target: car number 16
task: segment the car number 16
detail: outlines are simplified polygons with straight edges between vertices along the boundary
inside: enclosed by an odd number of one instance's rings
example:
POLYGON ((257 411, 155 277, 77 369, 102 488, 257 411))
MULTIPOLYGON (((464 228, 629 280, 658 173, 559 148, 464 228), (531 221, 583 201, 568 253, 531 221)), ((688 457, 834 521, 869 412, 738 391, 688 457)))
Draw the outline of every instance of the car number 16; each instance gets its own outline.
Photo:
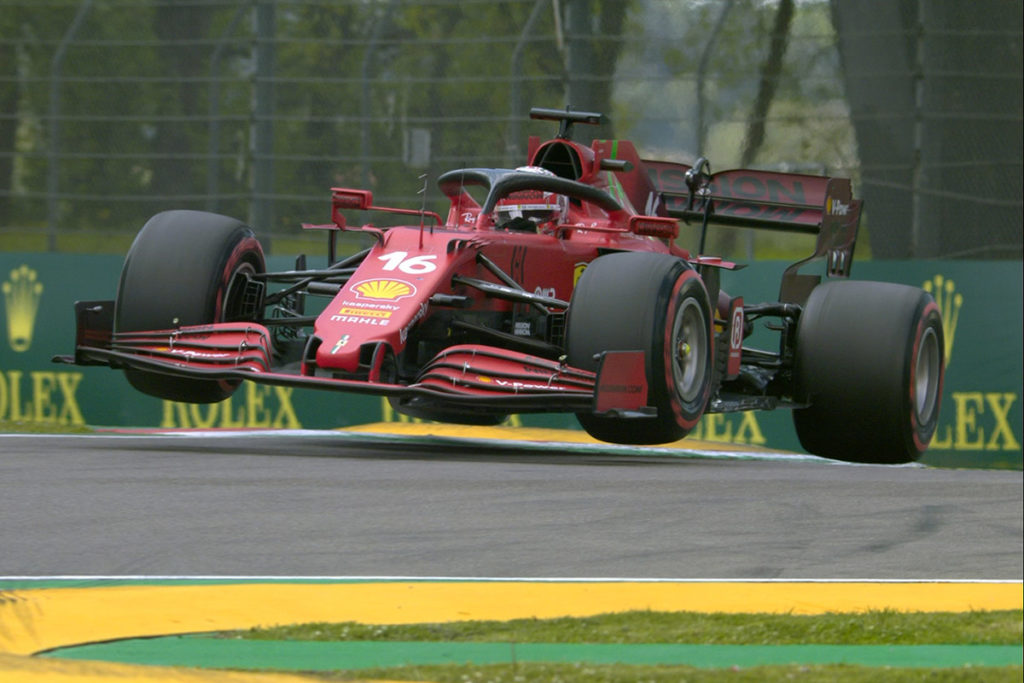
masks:
POLYGON ((435 255, 423 255, 408 257, 408 252, 402 251, 398 251, 378 257, 380 260, 386 262, 382 270, 389 271, 399 270, 404 273, 412 275, 432 272, 437 269, 437 264, 430 262, 438 257, 435 255))

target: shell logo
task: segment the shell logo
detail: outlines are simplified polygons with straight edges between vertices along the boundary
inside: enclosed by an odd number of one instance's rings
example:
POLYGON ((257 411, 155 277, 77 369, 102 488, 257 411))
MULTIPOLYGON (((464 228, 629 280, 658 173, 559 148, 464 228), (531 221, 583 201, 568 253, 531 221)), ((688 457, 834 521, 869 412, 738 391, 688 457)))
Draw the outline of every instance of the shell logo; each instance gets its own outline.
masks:
POLYGON ((415 295, 416 291, 415 286, 402 280, 384 279, 375 279, 359 282, 350 288, 356 293, 357 298, 393 301, 415 295))

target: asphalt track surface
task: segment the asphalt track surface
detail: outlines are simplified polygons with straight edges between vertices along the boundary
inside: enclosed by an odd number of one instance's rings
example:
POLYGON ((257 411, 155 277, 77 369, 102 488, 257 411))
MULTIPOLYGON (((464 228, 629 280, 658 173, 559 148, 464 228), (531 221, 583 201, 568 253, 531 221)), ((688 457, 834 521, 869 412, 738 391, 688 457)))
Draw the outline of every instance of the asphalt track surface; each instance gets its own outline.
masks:
POLYGON ((552 443, 522 444, 441 437, 388 440, 366 435, 331 432, 215 435, 0 436, 0 576, 385 576, 396 577, 1022 580, 1022 472, 841 465, 812 458, 648 451, 649 455, 552 443))
MULTIPOLYGON (((549 441, 542 435, 529 444, 419 432, 414 436, 324 433, 281 433, 47 437, 0 435, 0 623, 0 673, 30 683, 68 677, 76 681, 139 679, 221 681, 228 674, 24 657, 53 648, 110 639, 120 661, 164 662, 167 644, 138 660, 126 654, 128 643, 175 643, 118 639, 324 619, 343 613, 366 623, 536 616, 652 608, 706 611, 821 611, 1006 609, 1021 603, 1022 473, 840 465, 804 456, 726 452, 703 445, 639 451, 549 441), (336 577, 322 583, 299 578, 267 584, 266 577, 336 577), (470 581, 419 581, 428 577, 468 577, 470 581), (339 577, 393 577, 364 583, 339 577)), ((791 657, 743 647, 726 658, 791 657)), ((805 657, 836 661, 852 655, 810 649, 805 657)), ((953 667, 978 655, 944 650, 953 667)), ((197 665, 196 643, 190 643, 181 663, 197 665)), ((894 652, 864 652, 892 666, 894 652)), ((607 656, 634 659, 644 645, 607 656)), ((1019 661, 1019 650, 993 654, 1019 661)), ((103 659, 86 648, 76 656, 103 659)), ((908 657, 933 656, 911 648, 908 657)))

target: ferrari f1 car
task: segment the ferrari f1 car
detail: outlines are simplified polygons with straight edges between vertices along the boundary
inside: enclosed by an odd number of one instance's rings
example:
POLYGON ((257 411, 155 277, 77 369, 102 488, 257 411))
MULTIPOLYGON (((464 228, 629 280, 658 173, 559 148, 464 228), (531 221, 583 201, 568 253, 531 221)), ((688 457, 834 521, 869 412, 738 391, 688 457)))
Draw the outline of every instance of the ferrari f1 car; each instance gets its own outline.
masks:
POLYGON ((575 124, 600 124, 600 113, 535 109, 530 116, 560 123, 554 139, 530 138, 526 164, 518 168, 460 168, 439 175, 436 186, 448 201, 447 213, 377 206, 368 189, 333 188, 331 224, 303 226, 328 232, 327 265, 310 269, 302 256, 293 271, 267 272, 262 247, 249 227, 231 217, 183 209, 159 213, 143 226, 126 256, 115 300, 76 302, 76 352, 54 360, 122 369, 135 389, 159 398, 198 403, 224 400, 244 381, 385 396, 400 413, 444 422, 498 424, 510 413, 571 412, 595 438, 614 443, 659 444, 682 439, 705 413, 790 408, 801 444, 812 454, 852 461, 899 463, 919 459, 936 427, 944 369, 942 324, 934 300, 921 289, 895 284, 849 280, 861 208, 846 179, 753 170, 712 171, 704 158, 692 165, 643 159, 628 140, 598 140, 587 146, 571 138, 575 124), (707 229, 715 224, 816 234, 815 251, 784 271, 777 301, 751 303, 721 287, 737 265, 703 253, 707 229), (351 214, 396 214, 409 223, 398 227, 350 226, 351 214), (336 237, 343 230, 367 235, 369 248, 339 257, 336 237), (700 227, 700 244, 694 253, 677 245, 680 220, 700 227), (760 319, 778 343, 768 350, 745 344, 760 319))

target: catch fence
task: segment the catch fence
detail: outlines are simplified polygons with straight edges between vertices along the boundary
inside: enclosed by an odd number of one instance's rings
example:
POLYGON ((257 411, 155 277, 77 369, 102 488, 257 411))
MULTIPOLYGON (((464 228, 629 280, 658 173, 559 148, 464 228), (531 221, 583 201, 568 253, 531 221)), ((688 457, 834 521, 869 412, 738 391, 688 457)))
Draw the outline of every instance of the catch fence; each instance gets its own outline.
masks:
MULTIPOLYGON (((988 0, 972 3, 865 3, 847 0, 681 2, 662 0, 0 0, 0 243, 5 251, 64 250, 122 251, 148 216, 167 208, 197 208, 247 219, 272 249, 300 234, 299 223, 329 220, 329 187, 341 185, 372 189, 379 204, 413 206, 440 201, 430 184, 441 172, 462 166, 516 166, 524 163, 527 135, 552 135, 552 123, 528 120, 531 105, 604 112, 611 124, 580 134, 631 139, 649 157, 688 161, 706 155, 715 171, 741 165, 848 176, 867 203, 863 249, 880 258, 1021 258, 1021 1, 988 0)), ((786 248, 772 238, 743 238, 727 233, 710 244, 727 255, 770 258, 786 248)))

